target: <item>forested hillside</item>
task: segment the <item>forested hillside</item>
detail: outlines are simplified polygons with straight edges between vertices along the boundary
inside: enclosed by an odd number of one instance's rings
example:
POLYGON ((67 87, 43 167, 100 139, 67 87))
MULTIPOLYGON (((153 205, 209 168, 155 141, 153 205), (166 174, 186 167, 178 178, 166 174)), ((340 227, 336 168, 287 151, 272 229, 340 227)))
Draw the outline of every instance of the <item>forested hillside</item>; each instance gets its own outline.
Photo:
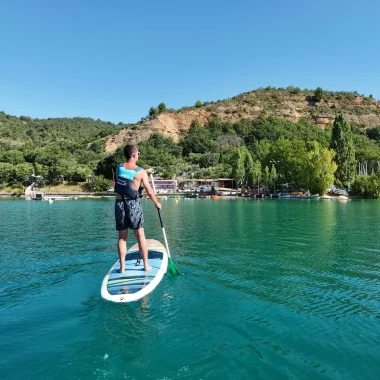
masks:
POLYGON ((117 133, 125 124, 115 125, 109 122, 105 122, 88 118, 62 118, 34 119, 25 116, 17 117, 0 112, 0 184, 12 183, 16 184, 22 182, 29 175, 33 173, 43 176, 48 183, 53 183, 61 181, 63 176, 75 181, 81 181, 94 172, 98 163, 105 155, 103 137, 117 133))
POLYGON ((147 116, 135 124, 114 124, 88 118, 54 118, 42 120, 21 116, 20 118, 0 113, 0 187, 21 185, 33 173, 42 177, 45 182, 52 184, 64 181, 84 181, 90 174, 96 174, 101 188, 110 184, 101 178, 111 179, 113 166, 122 160, 122 145, 131 140, 139 143, 141 166, 154 166, 164 178, 198 177, 202 178, 233 177, 238 184, 246 186, 263 183, 270 187, 274 182, 290 184, 294 189, 308 189, 312 192, 324 193, 332 182, 344 186, 352 185, 354 192, 365 195, 380 195, 380 124, 373 126, 379 113, 378 102, 371 97, 363 97, 353 93, 329 93, 319 89, 313 92, 300 90, 296 88, 280 89, 267 88, 240 95, 224 101, 196 103, 193 107, 185 107, 179 110, 168 109, 162 102, 157 108, 151 107, 147 116), (327 123, 321 125, 317 116, 323 114, 327 123), (352 120, 371 121, 370 125, 356 123, 352 120), (180 129, 172 120, 179 120, 184 123, 180 129), (304 102, 304 107, 294 108, 295 102, 304 102), (282 112, 287 106, 289 111, 287 116, 282 112))

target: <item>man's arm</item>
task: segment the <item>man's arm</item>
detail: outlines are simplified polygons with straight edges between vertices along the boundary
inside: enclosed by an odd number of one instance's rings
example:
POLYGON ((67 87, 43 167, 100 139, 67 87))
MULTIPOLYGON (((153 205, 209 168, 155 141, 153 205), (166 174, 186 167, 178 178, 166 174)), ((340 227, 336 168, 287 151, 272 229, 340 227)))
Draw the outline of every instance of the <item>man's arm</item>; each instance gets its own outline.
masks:
POLYGON ((144 169, 142 172, 142 183, 149 197, 154 203, 157 209, 161 209, 161 205, 158 201, 151 186, 150 185, 147 172, 144 169))

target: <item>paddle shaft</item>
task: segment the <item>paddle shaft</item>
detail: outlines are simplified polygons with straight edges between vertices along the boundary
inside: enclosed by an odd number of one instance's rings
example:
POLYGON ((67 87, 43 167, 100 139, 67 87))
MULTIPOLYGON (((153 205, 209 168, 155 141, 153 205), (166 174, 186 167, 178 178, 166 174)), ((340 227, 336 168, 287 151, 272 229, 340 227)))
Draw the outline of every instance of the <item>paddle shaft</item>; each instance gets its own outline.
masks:
MULTIPOLYGON (((170 257, 170 252, 167 240, 165 229, 163 224, 163 220, 161 214, 160 209, 157 208, 158 213, 162 230, 163 233, 166 250, 168 254, 169 259, 170 257)), ((151 180, 153 189, 155 194, 156 194, 156 190, 154 182, 154 179, 152 173, 150 173, 151 180)))

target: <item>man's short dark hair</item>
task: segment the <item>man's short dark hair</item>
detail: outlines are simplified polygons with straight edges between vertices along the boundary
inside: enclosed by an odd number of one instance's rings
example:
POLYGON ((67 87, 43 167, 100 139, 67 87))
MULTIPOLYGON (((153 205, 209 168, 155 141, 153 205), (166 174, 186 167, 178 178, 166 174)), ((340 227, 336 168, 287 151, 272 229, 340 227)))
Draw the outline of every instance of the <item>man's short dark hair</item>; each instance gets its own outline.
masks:
POLYGON ((124 154, 127 161, 131 159, 133 153, 139 152, 136 145, 126 145, 124 148, 124 154))

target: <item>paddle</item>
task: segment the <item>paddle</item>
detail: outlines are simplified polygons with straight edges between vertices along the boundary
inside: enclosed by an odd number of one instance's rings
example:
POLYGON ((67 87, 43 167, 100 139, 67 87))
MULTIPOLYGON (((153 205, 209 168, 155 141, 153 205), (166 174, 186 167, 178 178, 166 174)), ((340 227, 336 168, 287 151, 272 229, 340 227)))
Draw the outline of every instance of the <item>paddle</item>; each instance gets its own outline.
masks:
MULTIPOLYGON (((179 275, 181 274, 175 265, 171 257, 169 248, 164 227, 163 222, 160 211, 160 209, 157 209, 164 238, 167 254, 168 252, 168 268, 167 273, 170 275, 179 275)), ((152 173, 150 173, 152 184, 153 189, 155 194, 156 194, 156 190, 152 173)))

